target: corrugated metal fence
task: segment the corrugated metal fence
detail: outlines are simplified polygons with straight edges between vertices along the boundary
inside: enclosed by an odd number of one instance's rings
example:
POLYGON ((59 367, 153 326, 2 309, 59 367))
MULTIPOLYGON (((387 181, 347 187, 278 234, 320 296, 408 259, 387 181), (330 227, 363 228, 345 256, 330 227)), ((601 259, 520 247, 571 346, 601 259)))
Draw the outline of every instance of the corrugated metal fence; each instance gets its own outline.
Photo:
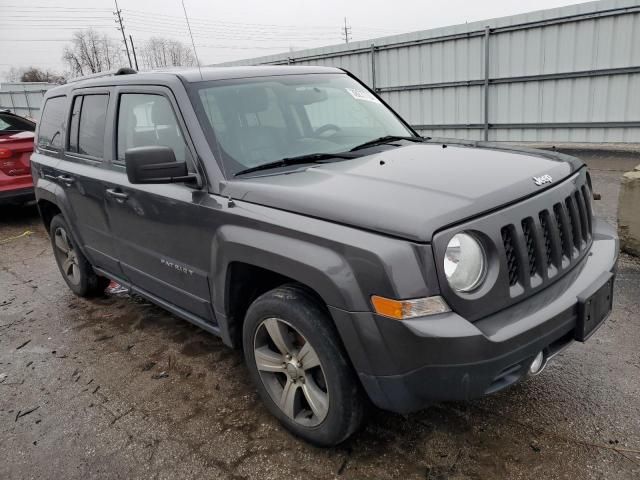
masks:
POLYGON ((11 83, 4 83, 0 84, 0 110, 7 109, 19 115, 39 119, 42 100, 47 90, 57 85, 44 82, 13 82, 11 83))
POLYGON ((230 62, 222 65, 273 64, 320 65, 341 67, 351 71, 376 91, 424 135, 505 141, 606 142, 640 142, 640 0, 605 0, 461 25, 360 42, 230 62))

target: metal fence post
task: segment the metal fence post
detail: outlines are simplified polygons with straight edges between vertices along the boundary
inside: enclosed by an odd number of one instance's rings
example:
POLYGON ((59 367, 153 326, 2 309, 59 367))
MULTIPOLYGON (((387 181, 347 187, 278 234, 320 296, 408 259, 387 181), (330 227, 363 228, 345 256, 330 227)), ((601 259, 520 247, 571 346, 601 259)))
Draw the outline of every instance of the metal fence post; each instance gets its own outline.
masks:
POLYGON ((370 49, 371 47, 371 87, 373 91, 376 91, 376 49, 374 44, 372 43, 370 49))
POLYGON ((13 111, 14 114, 18 114, 17 113, 13 96, 13 92, 12 91, 8 91, 9 95, 10 98, 13 111))
POLYGON ((484 140, 488 142, 489 136, 489 66, 490 68, 489 59, 489 55, 490 51, 489 46, 490 26, 486 26, 484 36, 484 98, 483 102, 484 118, 484 140))
POLYGON ((31 117, 32 117, 32 113, 31 108, 28 97, 29 92, 25 89, 27 88, 25 86, 24 91, 25 101, 27 106, 28 116, 31 117))

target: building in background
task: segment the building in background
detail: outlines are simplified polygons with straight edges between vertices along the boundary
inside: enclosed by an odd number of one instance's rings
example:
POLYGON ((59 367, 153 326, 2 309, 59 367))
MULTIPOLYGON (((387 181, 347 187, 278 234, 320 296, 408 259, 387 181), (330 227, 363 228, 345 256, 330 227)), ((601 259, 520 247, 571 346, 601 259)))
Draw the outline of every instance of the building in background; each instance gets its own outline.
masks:
POLYGON ((48 89, 58 86, 57 84, 42 82, 7 82, 5 83, 0 83, 0 110, 7 109, 16 114, 36 120, 39 120, 42 100, 45 93, 48 89))
POLYGON ((524 14, 364 41, 229 62, 221 65, 287 64, 336 66, 349 70, 373 88, 423 135, 453 137, 476 140, 527 142, 621 142, 640 143, 640 0, 603 0, 524 14))

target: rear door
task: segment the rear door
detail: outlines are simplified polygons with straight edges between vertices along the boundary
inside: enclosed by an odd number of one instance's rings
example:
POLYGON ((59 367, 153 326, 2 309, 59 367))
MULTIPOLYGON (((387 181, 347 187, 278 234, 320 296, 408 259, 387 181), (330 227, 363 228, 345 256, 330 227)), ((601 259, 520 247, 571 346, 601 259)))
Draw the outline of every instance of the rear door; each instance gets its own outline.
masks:
POLYGON ((107 134, 107 118, 112 114, 111 95, 111 88, 100 87, 74 91, 71 99, 62 159, 56 167, 58 184, 64 191, 70 207, 72 217, 70 221, 75 225, 76 233, 85 253, 92 264, 114 274, 120 274, 115 248, 106 214, 104 178, 109 171, 105 159, 111 152, 111 144, 105 141, 107 134))
POLYGON ((200 203, 206 193, 189 185, 180 183, 133 185, 128 182, 125 167, 125 153, 128 148, 147 146, 167 146, 172 148, 178 162, 186 162, 190 171, 195 171, 195 151, 189 139, 185 135, 186 129, 174 97, 168 88, 153 86, 128 86, 116 88, 117 104, 113 165, 114 174, 107 188, 107 212, 117 246, 122 270, 127 280, 139 288, 206 321, 213 322, 208 276, 211 256, 211 231, 205 227, 204 217, 207 213, 200 203))

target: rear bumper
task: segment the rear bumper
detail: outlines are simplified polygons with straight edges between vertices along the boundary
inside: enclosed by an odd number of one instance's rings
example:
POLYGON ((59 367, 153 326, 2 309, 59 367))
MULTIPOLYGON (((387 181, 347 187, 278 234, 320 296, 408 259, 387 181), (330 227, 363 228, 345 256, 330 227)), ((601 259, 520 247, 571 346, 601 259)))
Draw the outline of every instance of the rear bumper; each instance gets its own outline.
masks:
POLYGON ((16 176, 9 176, 0 171, 0 204, 21 203, 35 199, 33 181, 31 174, 16 176))
POLYGON ((32 185, 31 187, 13 188, 9 189, 9 188, 0 190, 0 205, 7 204, 17 204, 27 202, 35 199, 34 189, 32 185))
POLYGON ((518 381, 527 373, 529 364, 541 349, 552 355, 573 341, 577 317, 577 296, 601 280, 604 273, 614 271, 618 253, 618 240, 615 231, 604 222, 595 222, 594 227, 594 241, 590 253, 570 272, 555 283, 531 297, 511 307, 472 323, 453 312, 432 317, 400 322, 365 312, 349 312, 331 309, 339 330, 364 387, 373 402, 381 408, 402 413, 418 410, 434 402, 450 400, 466 400, 498 391, 518 381))

